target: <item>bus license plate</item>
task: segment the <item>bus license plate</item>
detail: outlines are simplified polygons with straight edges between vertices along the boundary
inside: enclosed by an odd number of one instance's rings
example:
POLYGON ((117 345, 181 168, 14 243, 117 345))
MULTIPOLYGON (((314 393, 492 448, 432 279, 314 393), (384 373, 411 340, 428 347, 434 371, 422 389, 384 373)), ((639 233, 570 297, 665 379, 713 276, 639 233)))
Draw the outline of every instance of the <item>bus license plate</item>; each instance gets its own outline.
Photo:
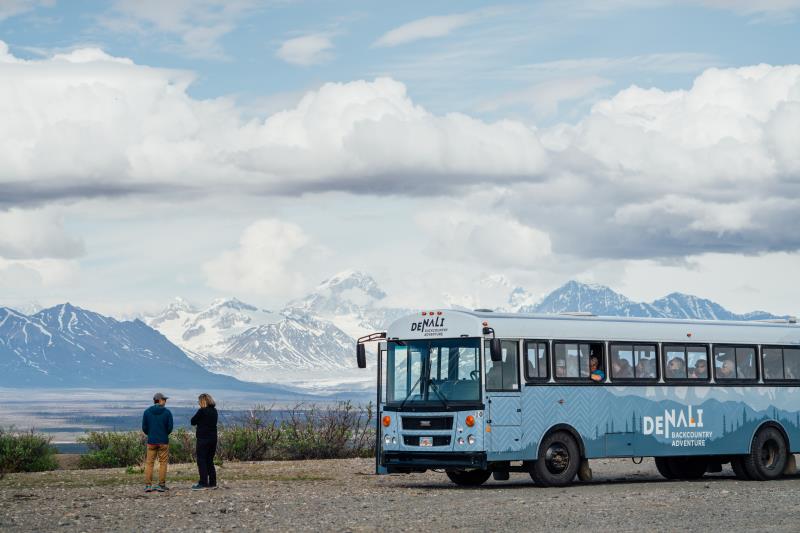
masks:
POLYGON ((422 447, 432 447, 433 445, 433 437, 420 437, 419 446, 422 447))

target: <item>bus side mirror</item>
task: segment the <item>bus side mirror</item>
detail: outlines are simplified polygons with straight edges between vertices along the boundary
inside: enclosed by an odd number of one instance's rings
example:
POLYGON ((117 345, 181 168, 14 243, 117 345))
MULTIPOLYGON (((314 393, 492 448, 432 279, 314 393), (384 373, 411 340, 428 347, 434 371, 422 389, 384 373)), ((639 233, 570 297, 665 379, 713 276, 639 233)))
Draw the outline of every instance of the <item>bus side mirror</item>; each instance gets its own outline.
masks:
POLYGON ((494 362, 502 362, 502 352, 501 343, 500 339, 492 338, 490 341, 490 350, 491 360, 494 362))
POLYGON ((367 367, 366 360, 366 353, 364 344, 358 343, 357 346, 357 360, 358 368, 362 368, 362 369, 367 367))

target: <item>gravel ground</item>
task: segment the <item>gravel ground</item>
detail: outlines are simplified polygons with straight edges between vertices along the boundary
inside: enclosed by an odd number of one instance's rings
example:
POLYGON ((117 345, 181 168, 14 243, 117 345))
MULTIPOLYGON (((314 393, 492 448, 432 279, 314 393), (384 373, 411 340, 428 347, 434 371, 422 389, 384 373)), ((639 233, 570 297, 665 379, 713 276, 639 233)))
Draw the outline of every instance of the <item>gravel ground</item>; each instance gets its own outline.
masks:
POLYGON ((541 488, 534 485, 526 474, 512 474, 509 482, 490 481, 480 488, 456 488, 440 473, 372 476, 374 461, 362 459, 325 461, 229 463, 218 469, 221 485, 220 490, 191 492, 195 471, 192 465, 171 466, 168 482, 172 490, 163 494, 144 494, 141 474, 118 469, 13 474, 0 481, 0 531, 145 531, 322 530, 345 531, 382 530, 436 531, 455 528, 486 531, 541 530, 688 531, 717 530, 800 531, 800 476, 767 483, 737 481, 728 469, 693 482, 664 481, 658 474, 651 459, 637 466, 629 460, 593 460, 594 481, 565 488, 541 488))

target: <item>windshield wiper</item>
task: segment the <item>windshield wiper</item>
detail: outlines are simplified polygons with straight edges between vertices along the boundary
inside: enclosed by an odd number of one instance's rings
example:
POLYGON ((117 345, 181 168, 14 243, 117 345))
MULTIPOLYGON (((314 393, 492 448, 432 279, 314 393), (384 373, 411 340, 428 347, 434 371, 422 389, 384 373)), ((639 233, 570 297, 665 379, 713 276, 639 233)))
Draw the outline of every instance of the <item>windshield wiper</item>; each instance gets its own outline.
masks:
POLYGON ((410 390, 408 394, 404 400, 400 403, 399 410, 402 410, 404 406, 409 399, 413 393, 414 389, 419 385, 421 381, 423 376, 422 377, 422 373, 410 390))
POLYGON ((428 386, 432 388, 443 404, 446 410, 449 410, 449 405, 445 397, 439 390, 438 386, 434 382, 432 378, 428 378, 428 386))

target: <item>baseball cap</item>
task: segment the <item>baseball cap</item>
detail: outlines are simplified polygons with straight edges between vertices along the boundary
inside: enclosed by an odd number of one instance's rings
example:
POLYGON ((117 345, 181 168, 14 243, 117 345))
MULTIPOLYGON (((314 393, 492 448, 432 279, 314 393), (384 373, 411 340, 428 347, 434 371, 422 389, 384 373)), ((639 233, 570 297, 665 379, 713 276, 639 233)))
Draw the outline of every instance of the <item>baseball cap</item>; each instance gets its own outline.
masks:
POLYGON ((160 392, 157 392, 153 397, 154 402, 155 401, 166 400, 169 398, 160 392))

